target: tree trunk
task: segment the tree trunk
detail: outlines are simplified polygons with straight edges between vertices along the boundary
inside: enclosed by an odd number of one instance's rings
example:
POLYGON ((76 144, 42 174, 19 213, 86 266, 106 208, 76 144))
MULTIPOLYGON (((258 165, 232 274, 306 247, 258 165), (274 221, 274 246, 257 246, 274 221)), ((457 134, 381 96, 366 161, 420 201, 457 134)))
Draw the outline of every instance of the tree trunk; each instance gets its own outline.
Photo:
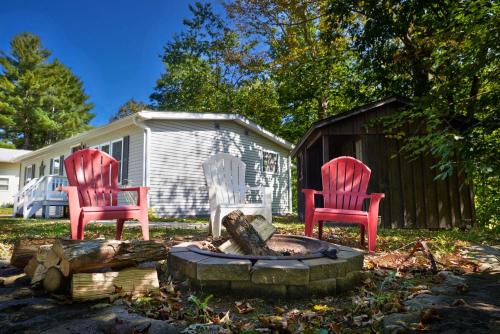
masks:
POLYGON ((150 293, 159 294, 159 283, 156 268, 128 268, 118 272, 92 273, 77 273, 72 276, 71 289, 71 293, 73 300, 81 301, 108 298, 115 294, 126 293, 139 294, 150 293))
POLYGON ((279 255, 275 252, 267 247, 266 242, 260 237, 258 233, 252 225, 250 220, 261 219, 253 216, 245 216, 240 210, 236 210, 223 217, 222 223, 230 235, 233 241, 240 247, 244 254, 249 255, 279 255))
POLYGON ((37 254, 40 246, 45 245, 50 245, 56 240, 53 238, 47 238, 43 239, 21 239, 15 242, 13 251, 10 262, 12 265, 18 268, 23 268, 27 265, 31 258, 37 254))
POLYGON ((107 240, 87 240, 83 241, 77 240, 67 244, 62 243, 57 240, 53 246, 53 251, 61 258, 60 265, 60 269, 64 276, 68 276, 73 273, 82 272, 105 268, 119 268, 133 266, 141 262, 161 260, 167 258, 167 249, 163 244, 152 241, 137 240, 131 241, 107 240))

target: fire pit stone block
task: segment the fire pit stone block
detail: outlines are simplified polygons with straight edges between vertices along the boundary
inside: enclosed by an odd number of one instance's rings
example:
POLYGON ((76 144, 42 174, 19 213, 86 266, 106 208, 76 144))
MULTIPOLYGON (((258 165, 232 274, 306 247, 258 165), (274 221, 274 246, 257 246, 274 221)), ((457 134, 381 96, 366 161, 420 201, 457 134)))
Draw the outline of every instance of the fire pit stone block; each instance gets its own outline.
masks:
POLYGON ((286 285, 280 284, 257 284, 250 281, 231 281, 231 291, 236 294, 244 296, 256 296, 269 297, 287 297, 287 289, 286 285))
POLYGON ((252 268, 252 282, 259 284, 273 284, 296 285, 308 284, 309 280, 309 267, 298 260, 258 260, 252 268))
POLYGON ((190 252, 170 252, 168 259, 168 267, 170 272, 174 278, 178 279, 193 278, 197 277, 197 263, 208 258, 208 257, 196 253, 190 252))
POLYGON ((218 258, 207 258, 197 263, 197 274, 196 278, 203 281, 214 280, 246 281, 250 280, 251 261, 245 260, 218 258))
POLYGON ((336 281, 337 286, 336 291, 338 293, 342 293, 346 291, 350 290, 361 282, 362 282, 365 277, 362 271, 353 271, 348 273, 343 277, 337 278, 337 283, 336 281))
POLYGON ((348 261, 344 259, 332 259, 331 258, 321 258, 302 260, 303 263, 310 267, 310 281, 324 280, 324 279, 340 277, 346 275, 346 269, 348 265, 348 261))

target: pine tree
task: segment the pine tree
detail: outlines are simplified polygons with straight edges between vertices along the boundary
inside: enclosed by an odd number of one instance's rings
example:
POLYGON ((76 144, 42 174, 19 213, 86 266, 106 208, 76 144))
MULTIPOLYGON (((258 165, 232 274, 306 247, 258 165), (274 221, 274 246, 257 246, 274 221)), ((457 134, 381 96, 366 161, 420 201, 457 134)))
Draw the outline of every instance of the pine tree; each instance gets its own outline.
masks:
POLYGON ((95 116, 89 112, 94 106, 88 102, 89 97, 85 94, 81 80, 73 74, 71 70, 57 60, 49 61, 50 51, 43 47, 38 36, 28 33, 23 33, 14 37, 10 44, 11 48, 10 53, 0 52, 0 65, 2 69, 0 76, 0 142, 14 145, 19 148, 28 149, 36 149, 70 136, 89 128, 88 122, 95 116))

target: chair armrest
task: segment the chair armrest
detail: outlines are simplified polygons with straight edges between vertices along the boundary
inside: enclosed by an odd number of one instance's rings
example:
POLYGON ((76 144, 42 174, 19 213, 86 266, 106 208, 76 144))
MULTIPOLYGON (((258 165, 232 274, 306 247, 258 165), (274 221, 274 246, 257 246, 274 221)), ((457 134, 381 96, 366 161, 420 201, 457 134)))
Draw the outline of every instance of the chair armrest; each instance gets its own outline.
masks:
POLYGON ((377 224, 378 218, 379 206, 380 202, 385 196, 385 194, 381 193, 373 193, 367 196, 371 199, 370 200, 368 212, 370 217, 370 221, 375 222, 373 223, 377 224))
POLYGON ((59 191, 63 191, 67 193, 68 195, 68 203, 70 207, 74 207, 78 209, 81 207, 79 198, 78 194, 78 190, 76 186, 60 186, 56 189, 59 191))
POLYGON ((262 203, 266 205, 271 205, 272 203, 272 199, 273 191, 272 187, 256 186, 246 186, 246 190, 254 190, 259 191, 262 199, 262 203))
POLYGON ((302 189, 303 194, 304 192, 305 198, 305 207, 314 210, 315 208, 315 195, 323 195, 323 192, 321 191, 316 190, 312 189, 302 189))
POLYGON ((126 191, 132 192, 136 192, 138 195, 138 200, 137 205, 142 207, 143 203, 147 208, 147 194, 149 190, 149 187, 130 187, 128 188, 119 188, 118 191, 123 192, 128 192, 126 191))

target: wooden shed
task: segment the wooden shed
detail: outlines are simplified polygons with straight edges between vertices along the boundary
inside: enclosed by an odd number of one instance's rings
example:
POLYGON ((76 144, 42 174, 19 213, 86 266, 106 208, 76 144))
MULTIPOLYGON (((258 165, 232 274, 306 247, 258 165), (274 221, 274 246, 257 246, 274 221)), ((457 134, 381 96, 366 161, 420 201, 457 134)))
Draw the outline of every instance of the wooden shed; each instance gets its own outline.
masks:
MULTIPOLYGON (((381 204, 380 211, 383 227, 392 228, 448 228, 472 223, 474 219, 474 207, 472 187, 462 172, 456 173, 445 180, 435 180, 436 172, 432 167, 435 163, 429 155, 411 161, 400 152, 401 142, 386 135, 381 127, 369 123, 376 118, 394 113, 408 105, 408 100, 401 97, 391 97, 373 103, 367 104, 353 110, 315 122, 303 137, 292 152, 292 156, 296 158, 297 165, 298 211, 301 220, 304 216, 304 196, 301 190, 307 188, 321 190, 321 167, 325 162, 340 156, 352 156, 362 161, 371 168, 372 174, 368 190, 370 192, 383 192, 386 196, 381 204)), ((316 198, 316 205, 322 207, 322 198, 316 198)))

